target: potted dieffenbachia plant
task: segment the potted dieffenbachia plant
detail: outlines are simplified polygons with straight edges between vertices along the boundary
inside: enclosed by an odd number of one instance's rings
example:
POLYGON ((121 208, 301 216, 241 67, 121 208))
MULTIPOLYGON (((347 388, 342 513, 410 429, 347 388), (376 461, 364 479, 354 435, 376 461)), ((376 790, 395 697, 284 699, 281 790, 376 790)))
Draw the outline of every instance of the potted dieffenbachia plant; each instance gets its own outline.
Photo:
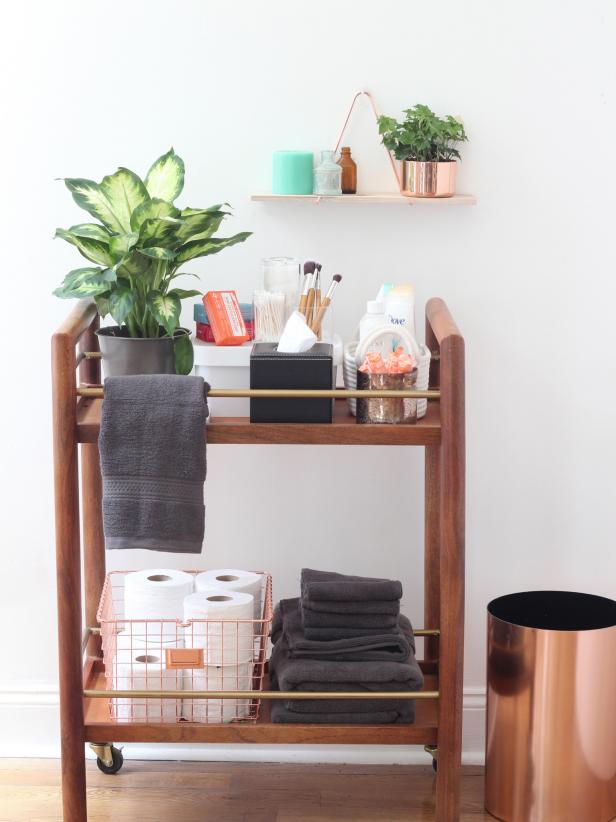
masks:
POLYGON ((117 325, 102 328, 98 333, 106 376, 142 373, 189 373, 193 363, 193 351, 189 331, 179 327, 181 299, 200 295, 201 291, 178 288, 175 284, 177 278, 186 274, 183 265, 196 258, 211 255, 245 240, 251 232, 242 232, 226 238, 214 237, 215 233, 229 212, 220 204, 205 208, 179 208, 173 204, 183 189, 185 168, 182 159, 171 149, 154 162, 143 181, 132 170, 121 168, 98 183, 87 179, 69 178, 64 180, 75 202, 100 222, 79 224, 67 229, 57 229, 56 235, 74 245, 85 258, 96 265, 71 270, 54 294, 62 298, 93 297, 102 318, 109 314, 117 325))
POLYGON ((462 122, 451 115, 442 118, 438 117, 428 106, 419 104, 404 111, 405 117, 401 123, 394 118, 383 116, 377 118, 383 145, 401 162, 401 193, 408 196, 425 197, 449 197, 455 193, 456 161, 460 156, 457 145, 468 140, 462 122))

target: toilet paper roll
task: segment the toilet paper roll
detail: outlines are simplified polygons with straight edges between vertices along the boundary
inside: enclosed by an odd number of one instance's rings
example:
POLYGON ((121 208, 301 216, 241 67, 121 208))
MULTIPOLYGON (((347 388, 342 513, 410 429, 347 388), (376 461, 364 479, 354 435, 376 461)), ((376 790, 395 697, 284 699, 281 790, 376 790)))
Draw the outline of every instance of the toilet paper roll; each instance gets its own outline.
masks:
MULTIPOLYGON (((232 691, 239 690, 252 690, 253 662, 249 661, 236 665, 213 666, 209 665, 202 669, 188 670, 183 671, 183 690, 232 691)), ((184 699, 183 704, 183 718, 189 721, 204 723, 225 723, 248 716, 250 709, 250 699, 211 699, 189 700, 184 699)))
MULTIPOLYGON (((112 678, 114 689, 121 690, 182 690, 182 670, 165 669, 164 654, 139 649, 133 652, 128 659, 124 656, 125 652, 121 651, 118 660, 114 665, 112 678)), ((182 699, 146 699, 141 697, 129 698, 123 697, 114 699, 115 716, 118 722, 146 722, 150 723, 175 722, 182 716, 182 699)))
POLYGON ((108 638, 103 646, 105 663, 112 658, 114 662, 131 662, 132 656, 151 651, 156 655, 161 655, 164 659, 166 648, 184 648, 183 628, 178 626, 178 635, 171 638, 166 638, 161 641, 159 637, 147 636, 147 641, 142 635, 131 635, 125 631, 118 633, 115 638, 108 638))
POLYGON ((161 644, 166 640, 172 639, 178 634, 178 626, 173 622, 147 623, 139 620, 181 620, 183 616, 183 599, 194 590, 194 577, 190 574, 172 569, 148 569, 131 573, 125 575, 124 604, 124 615, 127 620, 132 620, 130 628, 133 637, 141 639, 141 644, 157 642, 161 644))
POLYGON ((234 569, 216 569, 203 572, 197 575, 195 579, 195 590, 199 592, 217 588, 251 594, 254 599, 254 619, 262 619, 262 607, 261 603, 262 585, 262 576, 256 573, 234 569))
POLYGON ((205 663, 211 665, 238 664, 252 659, 254 652, 254 641, 253 614, 254 610, 253 597, 249 594, 241 592, 217 590, 194 593, 184 599, 184 621, 192 621, 185 629, 184 639, 186 648, 203 648, 205 663))

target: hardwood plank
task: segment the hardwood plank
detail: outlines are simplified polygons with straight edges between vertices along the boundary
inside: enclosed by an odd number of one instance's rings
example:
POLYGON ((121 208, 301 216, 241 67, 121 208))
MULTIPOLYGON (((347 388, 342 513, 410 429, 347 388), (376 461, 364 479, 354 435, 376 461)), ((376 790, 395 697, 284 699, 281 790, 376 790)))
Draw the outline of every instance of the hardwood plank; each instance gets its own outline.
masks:
MULTIPOLYGON (((414 425, 368 425, 358 424, 350 413, 344 400, 336 400, 334 419, 332 424, 285 424, 263 423, 251 424, 247 417, 214 417, 207 427, 208 444, 308 444, 341 445, 436 445, 441 442, 439 402, 429 402, 426 416, 414 425)), ((98 439, 102 400, 83 398, 78 407, 78 441, 82 443, 95 443, 98 439)))
POLYGON ((251 195, 251 200, 258 202, 281 203, 285 202, 290 203, 302 202, 317 204, 374 205, 374 204, 423 205, 435 206, 458 205, 476 205, 476 198, 471 194, 456 194, 451 197, 444 198, 426 197, 408 197, 399 193, 386 193, 320 196, 312 194, 304 195, 283 195, 267 193, 251 195))
MULTIPOLYGON (((114 776, 102 775, 91 760, 87 764, 88 790, 88 818, 90 822, 146 819, 150 822, 196 822, 214 820, 226 822, 348 822, 433 820, 435 812, 435 779, 430 766, 309 765, 305 764, 247 763, 145 762, 127 760, 121 772, 114 776)), ((59 760, 2 760, 0 764, 0 822, 61 822, 60 765, 59 760)), ((462 822, 476 822, 493 819, 483 809, 483 768, 467 767, 462 770, 462 822)))

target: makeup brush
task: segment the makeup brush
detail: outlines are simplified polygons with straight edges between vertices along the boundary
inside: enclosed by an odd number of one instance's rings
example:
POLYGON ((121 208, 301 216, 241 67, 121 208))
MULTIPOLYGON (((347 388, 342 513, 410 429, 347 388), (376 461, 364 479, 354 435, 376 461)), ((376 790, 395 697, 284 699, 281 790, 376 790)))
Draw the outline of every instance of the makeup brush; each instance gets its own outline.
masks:
POLYGON ((314 333, 317 333, 321 326, 326 311, 332 300, 334 292, 338 284, 342 281, 342 276, 338 274, 333 276, 332 282, 321 304, 321 306, 312 325, 312 329, 314 333))
POLYGON ((304 264, 304 281, 298 310, 302 314, 306 315, 306 309, 308 294, 312 277, 316 267, 316 263, 313 261, 306 261, 304 264))
POLYGON ((308 289, 306 309, 306 316, 307 324, 311 326, 314 318, 313 314, 314 310, 315 294, 315 288, 318 277, 318 271, 315 263, 315 269, 312 278, 310 288, 308 289))

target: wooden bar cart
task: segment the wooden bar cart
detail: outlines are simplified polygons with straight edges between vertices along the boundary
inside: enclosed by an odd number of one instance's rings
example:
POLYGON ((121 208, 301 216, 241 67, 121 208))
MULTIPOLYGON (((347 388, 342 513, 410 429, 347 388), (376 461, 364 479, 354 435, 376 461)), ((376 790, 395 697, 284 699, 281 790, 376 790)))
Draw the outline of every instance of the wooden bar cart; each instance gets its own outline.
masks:
MULTIPOLYGON (((99 319, 93 301, 81 301, 52 338, 53 425, 63 804, 65 822, 87 822, 84 743, 92 743, 99 757, 108 760, 111 742, 133 742, 378 744, 423 745, 437 759, 436 792, 436 819, 440 822, 455 822, 459 819, 463 676, 465 477, 464 342, 443 300, 434 298, 426 306, 426 343, 432 352, 430 390, 413 394, 429 398, 427 415, 415 425, 360 425, 349 415, 343 398, 338 400, 333 424, 251 424, 247 418, 214 418, 208 426, 208 444, 312 444, 425 446, 425 628, 415 632, 426 639, 424 658, 420 663, 425 676, 424 690, 417 695, 416 723, 409 725, 355 725, 271 724, 267 706, 282 694, 265 690, 256 694, 265 701, 257 721, 208 724, 186 722, 146 724, 114 722, 108 709, 108 698, 118 692, 107 692, 96 615, 105 577, 105 555, 101 507, 101 480, 98 450, 102 388, 96 331, 99 319), (82 545, 86 628, 82 629, 82 545)), ((211 394, 226 394, 223 388, 211 394)))

